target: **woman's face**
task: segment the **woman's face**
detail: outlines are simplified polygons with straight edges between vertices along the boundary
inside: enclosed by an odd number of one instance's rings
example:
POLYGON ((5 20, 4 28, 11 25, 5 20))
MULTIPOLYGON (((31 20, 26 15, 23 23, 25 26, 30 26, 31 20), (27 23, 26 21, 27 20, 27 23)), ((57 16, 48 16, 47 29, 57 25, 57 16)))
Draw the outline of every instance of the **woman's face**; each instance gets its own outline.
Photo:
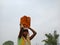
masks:
POLYGON ((23 36, 26 37, 28 34, 28 30, 24 30, 23 32, 23 36))

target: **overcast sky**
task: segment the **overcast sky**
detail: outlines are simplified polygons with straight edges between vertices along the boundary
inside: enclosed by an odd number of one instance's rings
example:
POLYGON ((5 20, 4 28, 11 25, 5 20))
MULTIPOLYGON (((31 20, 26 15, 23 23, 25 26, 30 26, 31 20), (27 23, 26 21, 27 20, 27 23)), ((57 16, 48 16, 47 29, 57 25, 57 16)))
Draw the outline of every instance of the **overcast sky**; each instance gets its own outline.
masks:
MULTIPOLYGON (((19 30, 19 22, 21 17, 25 15, 28 16, 32 17, 31 18, 31 26, 34 30, 35 28, 35 30, 37 33, 37 34, 32 41, 31 40, 32 45, 37 45, 35 44, 39 45, 43 45, 45 44, 41 41, 44 39, 46 39, 45 35, 43 34, 48 33, 52 33, 53 35, 53 31, 56 30, 58 31, 56 32, 60 35, 60 0, 0 0, 0 45, 1 45, 6 41, 10 40, 14 42, 15 45, 17 45, 17 39, 20 28, 19 30)), ((60 42, 60 37, 59 38, 59 44, 60 42)))

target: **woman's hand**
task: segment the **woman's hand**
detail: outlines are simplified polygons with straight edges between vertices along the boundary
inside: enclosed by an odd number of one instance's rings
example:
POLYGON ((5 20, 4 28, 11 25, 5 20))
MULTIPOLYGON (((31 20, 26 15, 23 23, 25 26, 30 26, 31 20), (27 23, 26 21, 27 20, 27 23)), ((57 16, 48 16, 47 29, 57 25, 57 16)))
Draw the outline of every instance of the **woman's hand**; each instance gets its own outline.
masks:
POLYGON ((20 28, 24 28, 23 24, 20 24, 20 28))

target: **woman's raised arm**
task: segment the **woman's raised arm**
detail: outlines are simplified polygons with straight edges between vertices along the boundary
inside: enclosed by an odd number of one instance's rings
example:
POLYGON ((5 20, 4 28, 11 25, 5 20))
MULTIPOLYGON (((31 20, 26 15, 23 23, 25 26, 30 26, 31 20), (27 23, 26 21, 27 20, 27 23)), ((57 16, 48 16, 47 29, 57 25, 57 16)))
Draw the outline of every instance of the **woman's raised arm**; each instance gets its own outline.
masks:
POLYGON ((28 28, 34 33, 30 36, 30 40, 32 40, 37 33, 36 31, 31 28, 28 28))

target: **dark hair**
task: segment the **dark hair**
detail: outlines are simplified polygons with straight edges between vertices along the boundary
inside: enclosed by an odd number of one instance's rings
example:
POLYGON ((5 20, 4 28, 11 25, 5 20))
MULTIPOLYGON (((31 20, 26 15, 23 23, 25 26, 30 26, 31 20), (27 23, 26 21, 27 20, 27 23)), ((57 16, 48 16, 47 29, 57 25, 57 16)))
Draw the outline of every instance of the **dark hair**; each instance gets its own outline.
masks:
POLYGON ((21 37, 23 33, 23 32, 27 31, 25 32, 28 32, 28 29, 21 28, 19 33, 18 38, 22 38, 21 37))
POLYGON ((24 29, 23 32, 28 32, 28 30, 26 29, 24 29))

